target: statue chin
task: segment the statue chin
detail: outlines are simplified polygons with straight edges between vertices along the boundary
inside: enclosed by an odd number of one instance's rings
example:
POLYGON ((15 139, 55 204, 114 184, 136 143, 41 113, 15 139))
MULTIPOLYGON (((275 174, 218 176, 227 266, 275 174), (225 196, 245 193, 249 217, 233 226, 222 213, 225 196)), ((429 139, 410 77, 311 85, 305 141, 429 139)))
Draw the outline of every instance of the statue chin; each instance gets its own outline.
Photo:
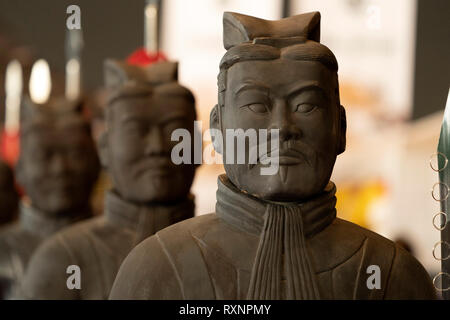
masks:
POLYGON ((184 198, 189 193, 189 189, 185 185, 177 185, 171 178, 164 177, 164 179, 159 179, 155 178, 144 183, 136 183, 132 191, 131 188, 121 190, 117 190, 122 198, 132 202, 145 204, 146 203, 166 203, 184 198))
POLYGON ((313 169, 309 166, 295 165, 297 166, 288 166, 282 165, 274 175, 261 175, 259 165, 249 170, 243 165, 225 165, 225 170, 229 179, 238 189, 255 197, 264 200, 284 202, 297 202, 307 200, 313 197, 322 191, 330 180, 332 166, 327 170, 318 171, 313 169))
POLYGON ((41 198, 43 201, 32 203, 34 207, 35 207, 49 216, 55 216, 61 214, 61 213, 70 211, 81 206, 69 196, 56 195, 51 197, 41 198))

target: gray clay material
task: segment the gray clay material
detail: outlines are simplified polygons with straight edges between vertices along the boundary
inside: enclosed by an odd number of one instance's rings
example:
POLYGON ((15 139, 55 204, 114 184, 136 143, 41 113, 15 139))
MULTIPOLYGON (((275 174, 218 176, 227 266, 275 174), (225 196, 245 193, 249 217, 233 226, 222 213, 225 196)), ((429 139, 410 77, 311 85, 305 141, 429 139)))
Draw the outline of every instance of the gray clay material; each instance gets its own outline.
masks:
MULTIPOLYGON (((137 246, 122 264, 110 295, 110 299, 434 299, 435 292, 428 274, 419 262, 407 252, 382 236, 336 217, 335 186, 330 180, 336 157, 345 150, 346 121, 344 107, 340 105, 337 73, 338 67, 334 54, 320 42, 320 16, 318 12, 307 13, 276 21, 268 21, 227 11, 223 16, 224 46, 227 51, 221 61, 218 82, 218 103, 211 112, 211 127, 222 131, 224 137, 226 129, 279 129, 279 169, 275 175, 261 175, 259 170, 263 164, 225 164, 226 175, 221 175, 218 180, 216 212, 179 223, 160 231, 137 246), (369 266, 378 266, 380 281, 375 288, 367 284, 373 269, 369 266)), ((227 144, 214 140, 215 149, 226 158, 227 144)))
POLYGON ((94 142, 91 136, 90 125, 82 115, 83 105, 82 100, 70 102, 63 99, 53 99, 45 105, 35 105, 29 100, 24 101, 21 114, 21 149, 18 162, 16 166, 16 177, 20 185, 24 188, 26 195, 21 201, 19 211, 19 221, 7 225, 0 230, 0 298, 4 299, 14 297, 24 274, 31 255, 42 241, 63 228, 75 222, 92 216, 89 202, 92 189, 97 178, 100 166, 94 142))
POLYGON ((106 108, 106 131, 99 140, 99 150, 102 163, 107 169, 113 183, 113 189, 106 194, 104 215, 75 225, 51 237, 39 248, 33 257, 23 283, 21 292, 22 298, 35 299, 107 299, 117 272, 123 260, 136 245, 147 237, 168 226, 194 216, 194 200, 190 190, 195 171, 195 165, 191 164, 175 165, 171 160, 171 151, 176 142, 171 141, 171 132, 177 128, 183 128, 193 134, 195 117, 195 102, 192 93, 177 82, 177 64, 172 62, 160 62, 144 67, 132 66, 119 61, 108 60, 105 64, 106 82, 110 94, 106 108), (71 265, 79 266, 81 273, 81 289, 69 289, 67 283, 68 275, 65 270, 71 265))

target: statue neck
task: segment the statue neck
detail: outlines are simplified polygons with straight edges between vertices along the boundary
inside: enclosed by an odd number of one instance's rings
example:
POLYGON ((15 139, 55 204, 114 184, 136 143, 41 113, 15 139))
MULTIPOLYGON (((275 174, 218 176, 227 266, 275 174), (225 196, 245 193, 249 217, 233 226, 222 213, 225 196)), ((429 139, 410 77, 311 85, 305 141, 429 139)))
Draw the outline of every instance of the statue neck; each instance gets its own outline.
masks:
POLYGON ((115 190, 110 190, 105 196, 106 219, 115 226, 131 229, 138 233, 138 237, 143 239, 170 225, 181 221, 193 217, 195 208, 194 197, 190 195, 180 201, 173 204, 138 204, 125 200, 115 190))
POLYGON ((41 236, 46 237, 75 222, 92 217, 92 212, 89 206, 88 206, 75 212, 50 214, 42 211, 23 201, 20 202, 20 224, 24 229, 41 236))

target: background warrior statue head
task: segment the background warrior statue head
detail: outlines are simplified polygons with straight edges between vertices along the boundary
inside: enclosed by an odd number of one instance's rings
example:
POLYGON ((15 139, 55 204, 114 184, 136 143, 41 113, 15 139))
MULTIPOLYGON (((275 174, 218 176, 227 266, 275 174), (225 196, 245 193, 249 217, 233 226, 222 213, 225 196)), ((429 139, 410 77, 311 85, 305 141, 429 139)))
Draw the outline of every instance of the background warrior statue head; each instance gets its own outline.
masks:
POLYGON ((125 200, 143 204, 153 202, 159 202, 166 203, 183 199, 188 195, 195 174, 195 166, 186 164, 176 166, 171 160, 171 151, 176 142, 171 142, 171 133, 178 128, 185 128, 193 135, 196 116, 194 98, 191 92, 177 82, 178 64, 173 62, 162 62, 143 67, 129 65, 123 62, 109 60, 105 64, 106 84, 111 92, 106 110, 106 123, 107 131, 100 140, 100 154, 103 165, 107 167, 113 181, 114 188, 125 200))
POLYGON ((62 99, 55 99, 44 105, 37 105, 28 100, 24 102, 22 114, 21 135, 21 149, 16 171, 18 181, 24 188, 32 207, 48 215, 57 215, 75 213, 79 212, 88 206, 91 192, 99 172, 99 162, 94 142, 91 136, 90 125, 83 115, 83 104, 81 100, 72 102, 62 99))

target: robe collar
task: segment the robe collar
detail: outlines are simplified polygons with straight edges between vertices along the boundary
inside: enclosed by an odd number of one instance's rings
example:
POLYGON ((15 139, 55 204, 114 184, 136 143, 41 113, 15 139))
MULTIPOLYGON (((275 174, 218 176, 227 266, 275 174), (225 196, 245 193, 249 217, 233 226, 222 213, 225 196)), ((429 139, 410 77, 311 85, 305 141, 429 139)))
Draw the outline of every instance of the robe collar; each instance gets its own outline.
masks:
POLYGON ((195 208, 194 197, 191 195, 182 200, 172 204, 138 204, 125 200, 116 191, 112 190, 106 193, 105 199, 106 217, 107 221, 119 227, 127 228, 137 232, 139 241, 170 225, 181 221, 193 217, 195 208))
POLYGON ((320 299, 320 294, 315 273, 306 239, 318 233, 330 224, 336 217, 335 205, 336 201, 334 184, 330 182, 322 192, 310 200, 301 203, 293 202, 283 202, 263 201, 239 191, 223 174, 219 179, 216 209, 217 215, 224 220, 239 229, 259 236, 259 242, 250 278, 247 299, 252 300, 295 299, 299 300, 320 299))
POLYGON ((218 184, 216 210, 217 215, 228 223, 243 231, 256 235, 260 235, 263 229, 266 217, 268 204, 272 204, 290 207, 299 207, 302 216, 304 231, 306 237, 310 237, 320 232, 333 222, 336 217, 336 211, 335 207, 336 203, 336 188, 334 183, 330 181, 325 188, 323 192, 311 199, 305 202, 275 202, 262 200, 243 192, 233 185, 225 174, 218 177, 218 184))
POLYGON ((20 224, 22 228, 34 234, 36 234, 42 237, 47 237, 63 228, 81 220, 92 217, 92 211, 88 206, 77 214, 71 214, 70 216, 64 215, 50 215, 34 207, 22 200, 19 207, 20 224))

